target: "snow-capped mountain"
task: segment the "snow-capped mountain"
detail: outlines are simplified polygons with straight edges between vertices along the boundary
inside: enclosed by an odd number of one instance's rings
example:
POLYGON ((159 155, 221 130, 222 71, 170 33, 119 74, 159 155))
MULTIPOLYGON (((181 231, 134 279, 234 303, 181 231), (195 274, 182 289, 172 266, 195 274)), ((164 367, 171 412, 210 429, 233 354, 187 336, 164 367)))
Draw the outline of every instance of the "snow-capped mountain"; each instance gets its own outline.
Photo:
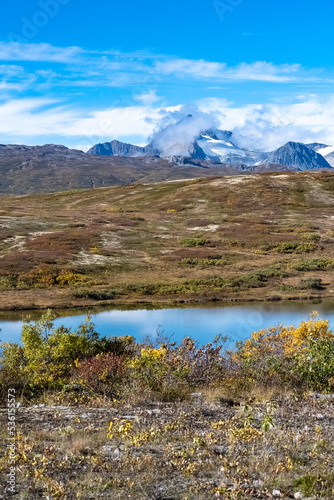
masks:
POLYGON ((330 167, 334 167, 334 147, 319 143, 314 143, 310 144, 307 144, 308 147, 315 151, 319 154, 324 157, 327 162, 332 166, 330 167))
POLYGON ((98 144, 89 150, 88 154, 131 157, 156 156, 178 163, 183 164, 187 161, 194 160, 215 164, 241 165, 254 168, 266 165, 280 165, 295 170, 303 170, 329 168, 334 167, 334 148, 321 143, 304 144, 295 142, 289 142, 276 150, 271 152, 252 151, 238 146, 233 140, 233 132, 220 130, 201 118, 189 114, 179 121, 162 128, 157 132, 149 144, 144 147, 128 144, 115 140, 109 143, 98 144))
POLYGON ((268 164, 283 165, 291 167, 296 170, 303 170, 327 168, 331 168, 330 164, 325 159, 321 154, 319 154, 311 148, 301 143, 293 142, 289 142, 271 153, 259 164, 268 164))
POLYGON ((232 132, 222 131, 215 129, 211 129, 200 134, 196 141, 206 156, 206 159, 221 163, 253 165, 265 158, 266 153, 251 151, 237 147, 231 140, 232 132))
POLYGON ((232 132, 220 130, 199 117, 189 114, 177 122, 168 125, 160 130, 154 137, 148 146, 158 151, 160 157, 174 159, 177 157, 181 158, 190 157, 194 159, 212 161, 218 163, 239 164, 252 165, 256 162, 261 160, 265 155, 257 152, 253 152, 240 148, 232 142, 232 132))

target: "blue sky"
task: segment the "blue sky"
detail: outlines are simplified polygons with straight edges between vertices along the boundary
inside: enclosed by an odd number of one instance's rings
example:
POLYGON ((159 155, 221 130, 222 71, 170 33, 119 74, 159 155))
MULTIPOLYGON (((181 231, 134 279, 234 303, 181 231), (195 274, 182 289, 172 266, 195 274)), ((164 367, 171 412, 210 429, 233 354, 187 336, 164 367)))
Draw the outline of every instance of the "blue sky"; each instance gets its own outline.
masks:
POLYGON ((270 149, 290 140, 334 142, 334 64, 332 55, 333 37, 334 4, 332 0, 297 0, 264 1, 260 0, 172 0, 161 2, 148 0, 123 2, 72 0, 4 0, 2 4, 0 35, 0 142, 35 144, 50 142, 86 148, 97 142, 115 139, 144 144, 159 126, 189 111, 211 114, 218 126, 236 131, 242 145, 270 149))

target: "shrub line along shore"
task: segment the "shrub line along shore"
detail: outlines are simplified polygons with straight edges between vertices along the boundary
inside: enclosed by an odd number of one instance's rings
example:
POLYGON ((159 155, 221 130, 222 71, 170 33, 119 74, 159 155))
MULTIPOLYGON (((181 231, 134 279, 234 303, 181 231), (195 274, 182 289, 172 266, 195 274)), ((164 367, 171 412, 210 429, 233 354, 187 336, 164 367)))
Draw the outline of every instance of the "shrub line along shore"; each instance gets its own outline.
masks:
POLYGON ((226 348, 227 337, 219 336, 203 347, 188 336, 177 344, 161 332, 138 343, 132 336, 100 337, 89 317, 74 331, 63 326, 54 327, 55 314, 49 309, 37 322, 23 321, 21 343, 2 343, 0 388, 4 409, 0 410, 1 430, 0 494, 5 499, 20 495, 21 499, 52 498, 65 500, 84 499, 139 499, 206 500, 304 498, 331 500, 334 495, 334 335, 327 321, 314 314, 296 326, 280 325, 253 333, 250 339, 238 343, 233 351, 226 348), (14 446, 6 447, 8 429, 15 434, 14 446))

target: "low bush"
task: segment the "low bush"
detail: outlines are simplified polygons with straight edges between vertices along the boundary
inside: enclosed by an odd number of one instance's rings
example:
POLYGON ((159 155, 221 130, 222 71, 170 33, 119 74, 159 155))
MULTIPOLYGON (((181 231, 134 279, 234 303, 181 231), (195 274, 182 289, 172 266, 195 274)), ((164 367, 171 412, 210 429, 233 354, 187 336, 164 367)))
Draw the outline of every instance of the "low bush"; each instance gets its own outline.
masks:
POLYGON ((205 239, 201 237, 197 237, 199 238, 184 238, 180 240, 180 244, 185 247, 198 247, 205 246, 209 245, 209 242, 205 239))
POLYGON ((304 242, 300 243, 294 242, 284 242, 286 243, 281 243, 273 247, 271 251, 273 252, 290 254, 288 253, 307 253, 315 251, 317 248, 317 244, 315 243, 304 242))
POLYGON ((116 297, 117 293, 115 291, 111 290, 89 290, 83 289, 85 290, 80 290, 73 292, 73 296, 76 298, 83 299, 88 299, 101 301, 102 300, 112 300, 116 297))
POLYGON ((302 259, 291 263, 291 267, 297 271, 306 271, 304 272, 311 271, 331 269, 334 268, 334 259, 330 258, 315 258, 313 259, 302 259))
POLYGON ((264 383, 269 385, 283 383, 286 387, 309 388, 316 390, 327 390, 331 388, 332 381, 334 374, 334 335, 327 320, 317 319, 315 312, 307 321, 302 322, 298 327, 281 325, 253 333, 250 339, 237 343, 237 351, 232 355, 240 372, 239 376, 245 379, 264 383))
POLYGON ((74 331, 63 326, 56 328, 54 326, 55 314, 50 310, 44 314, 40 320, 32 324, 29 319, 24 320, 21 337, 22 345, 11 343, 1 343, 2 350, 1 369, 1 382, 3 388, 11 379, 24 392, 28 395, 33 395, 47 389, 59 389, 68 383, 72 372, 81 361, 91 358, 99 354, 112 353, 119 356, 124 355, 130 356, 132 352, 131 348, 134 338, 129 336, 121 337, 100 337, 89 317, 74 331))
POLYGON ((302 290, 308 289, 319 290, 323 289, 322 282, 322 280, 321 279, 309 278, 307 279, 305 279, 301 280, 299 287, 302 290))
POLYGON ((316 241, 316 242, 320 240, 322 238, 317 233, 313 233, 307 232, 305 233, 303 233, 302 236, 303 239, 309 241, 316 241))
POLYGON ((77 364, 75 375, 80 383, 87 387, 94 392, 110 397, 113 397, 117 395, 117 388, 123 380, 126 372, 125 357, 124 355, 117 355, 113 353, 108 353, 106 354, 99 354, 96 356, 85 360, 77 364))
POLYGON ((295 291, 296 289, 296 287, 292 285, 288 284, 282 284, 277 287, 277 288, 279 291, 286 292, 295 291))
POLYGON ((0 376, 1 396, 6 397, 8 387, 13 387, 29 400, 38 398, 46 392, 61 394, 68 388, 79 386, 83 391, 89 389, 89 393, 110 398, 129 398, 137 394, 151 394, 157 399, 168 401, 187 398, 198 388, 224 387, 232 392, 237 389, 244 391, 256 387, 283 387, 287 390, 292 389, 302 392, 306 390, 327 391, 334 389, 334 335, 327 320, 317 319, 316 313, 298 326, 288 326, 280 325, 253 333, 250 339, 237 343, 235 350, 225 351, 227 337, 218 336, 213 343, 201 346, 193 338, 185 337, 179 345, 159 333, 155 339, 146 339, 140 343, 135 343, 132 336, 100 338, 89 318, 74 331, 62 326, 54 328, 54 314, 49 310, 41 319, 33 324, 25 320, 22 330, 22 345, 15 343, 3 343, 0 376))
POLYGON ((131 379, 137 382, 139 387, 143 388, 148 388, 157 393, 161 394, 163 398, 173 399, 182 397, 185 393, 184 388, 188 389, 187 393, 200 385, 207 385, 223 378, 225 374, 224 367, 224 359, 222 356, 222 350, 227 338, 218 336, 214 344, 210 343, 204 346, 199 346, 197 342, 188 337, 184 338, 179 345, 175 345, 175 342, 162 343, 159 348, 154 343, 143 345, 139 353, 131 361, 131 379))
POLYGON ((223 265, 227 263, 227 262, 228 261, 220 256, 216 256, 218 257, 204 258, 185 258, 181 260, 181 263, 187 265, 194 267, 200 267, 219 266, 223 265))

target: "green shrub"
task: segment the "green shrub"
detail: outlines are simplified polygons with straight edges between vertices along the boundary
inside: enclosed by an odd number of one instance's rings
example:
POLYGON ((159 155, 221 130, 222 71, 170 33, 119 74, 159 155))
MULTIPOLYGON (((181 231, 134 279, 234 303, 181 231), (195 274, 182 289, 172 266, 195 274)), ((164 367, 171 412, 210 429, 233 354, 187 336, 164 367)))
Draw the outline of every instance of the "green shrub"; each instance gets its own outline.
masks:
POLYGON ((323 288, 322 285, 322 281, 321 279, 309 278, 307 279, 301 280, 299 287, 301 290, 308 289, 320 290, 323 288))
POLYGON ((284 292, 288 292, 296 290, 296 287, 292 285, 286 284, 282 284, 277 287, 278 290, 284 292))
POLYGON ((185 247, 195 247, 206 246, 209 244, 207 240, 201 237, 196 237, 198 238, 184 238, 180 240, 180 244, 185 247))
POLYGON ((269 267, 249 274, 236 277, 229 280, 230 286, 241 289, 256 288, 264 286, 268 281, 269 278, 276 277, 282 277, 286 274, 279 268, 274 266, 269 267))
POLYGON ((334 267, 334 259, 328 258, 315 258, 313 259, 302 259, 295 262, 291 263, 291 267, 296 270, 299 271, 305 271, 305 272, 309 271, 324 270, 329 269, 334 267))
POLYGON ((227 261, 220 256, 216 256, 218 257, 202 258, 185 258, 181 260, 181 263, 184 264, 194 267, 196 266, 201 267, 218 266, 226 264, 227 261))
POLYGON ((44 389, 59 389, 67 383, 75 366, 82 361, 100 354, 111 352, 117 355, 131 355, 131 348, 134 338, 129 336, 121 337, 100 337, 89 317, 74 331, 63 326, 55 328, 54 324, 55 314, 49 309, 38 322, 32 324, 29 319, 24 320, 21 338, 22 346, 15 344, 4 344, 2 352, 2 367, 1 378, 4 384, 7 380, 12 380, 28 390, 31 394, 36 393, 44 389))
POLYGON ((73 296, 76 298, 82 299, 101 300, 113 300, 116 296, 117 295, 115 291, 109 290, 81 290, 73 292, 73 296))
POLYGON ((311 340, 308 352, 299 354, 295 357, 294 364, 295 362, 294 370, 299 373, 305 383, 311 388, 315 390, 329 390, 333 389, 334 383, 334 339, 320 339, 316 340, 311 340))
POLYGON ((302 238, 309 241, 318 241, 322 238, 316 233, 311 233, 307 232, 302 234, 302 238))
POLYGON ((16 288, 17 284, 17 276, 13 274, 11 274, 0 278, 0 289, 8 290, 11 289, 16 288))
POLYGON ((317 248, 317 244, 315 243, 308 243, 304 242, 300 243, 294 242, 284 242, 286 243, 281 243, 273 247, 272 250, 273 252, 290 254, 288 253, 308 253, 316 250, 317 248))

